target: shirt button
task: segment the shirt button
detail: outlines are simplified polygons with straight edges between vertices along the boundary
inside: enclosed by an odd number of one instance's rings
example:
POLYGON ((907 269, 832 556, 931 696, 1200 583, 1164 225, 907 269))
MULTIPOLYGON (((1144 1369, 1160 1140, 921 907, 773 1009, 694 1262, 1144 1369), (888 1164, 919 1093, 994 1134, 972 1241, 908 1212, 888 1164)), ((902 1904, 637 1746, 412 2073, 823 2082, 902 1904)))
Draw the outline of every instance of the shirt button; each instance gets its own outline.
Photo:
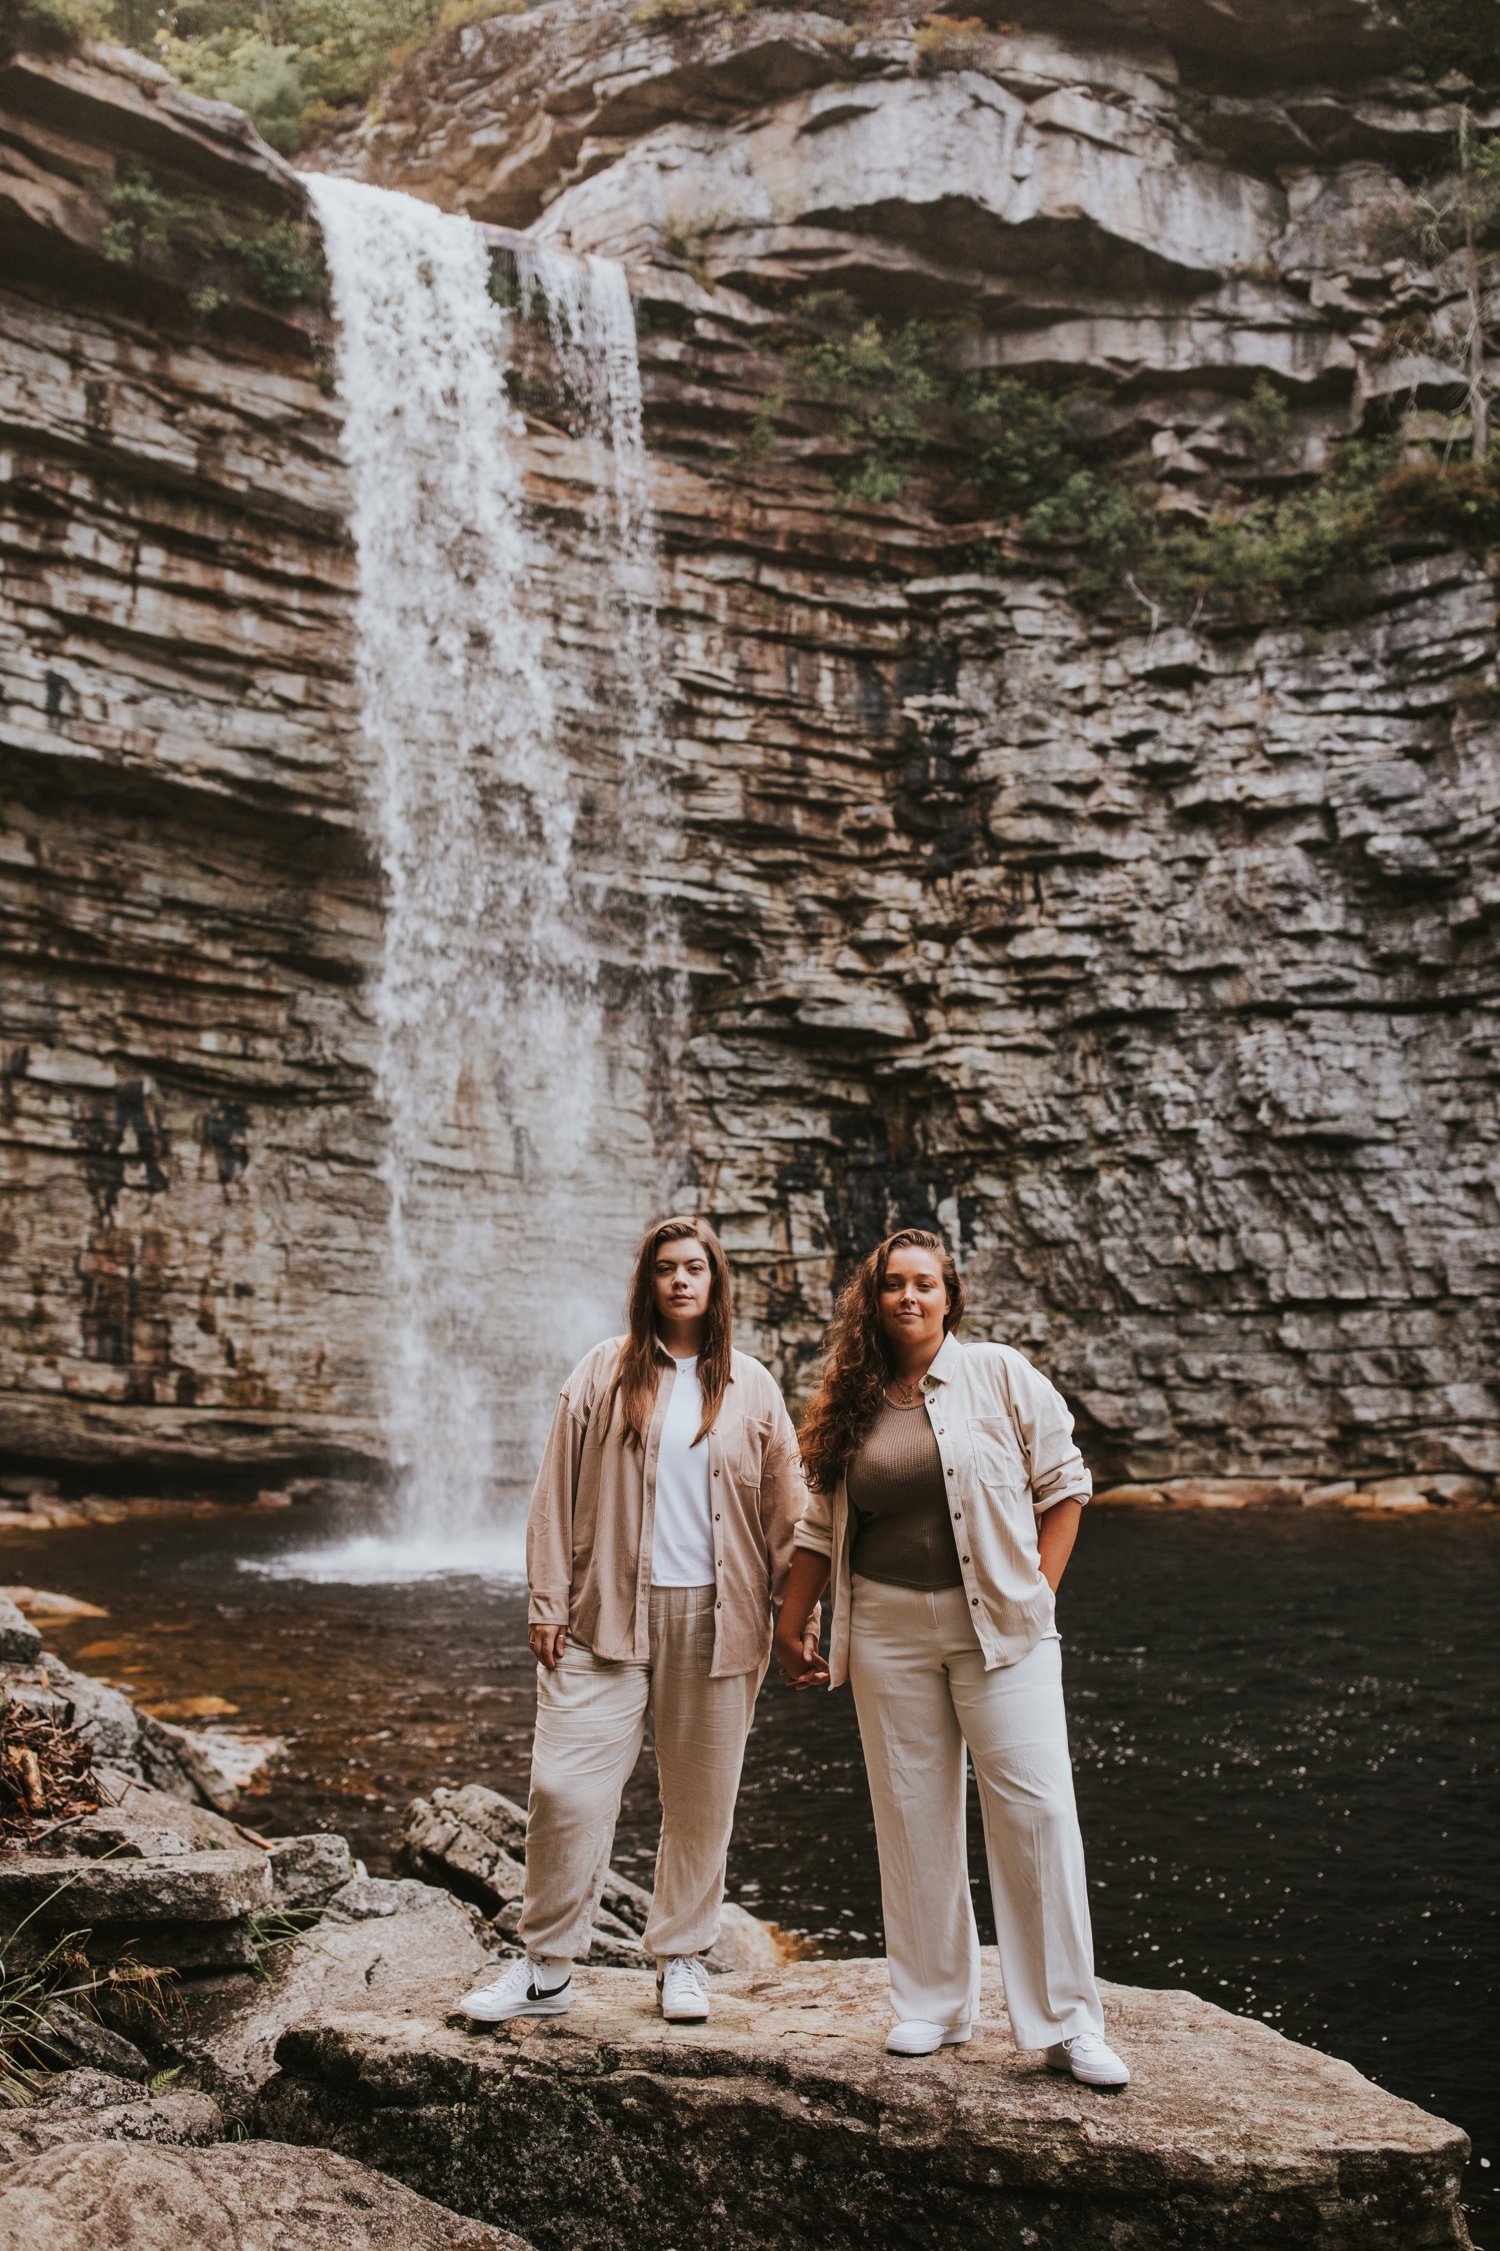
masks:
POLYGON ((961 1511, 954 1511, 954 1522, 961 1522, 961 1511))
POLYGON ((963 1555, 961 1558, 961 1563, 966 1565, 969 1563, 970 1559, 968 1555, 963 1555))
POLYGON ((954 1469, 950 1466, 947 1470, 946 1474, 951 1478, 954 1474, 954 1469))
POLYGON ((721 1512, 715 1512, 715 1522, 721 1521, 721 1512))
POLYGON ((971 1606, 978 1607, 978 1598, 974 1596, 971 1600, 971 1606))
POLYGON ((720 1475, 720 1469, 716 1466, 713 1473, 716 1478, 720 1475))

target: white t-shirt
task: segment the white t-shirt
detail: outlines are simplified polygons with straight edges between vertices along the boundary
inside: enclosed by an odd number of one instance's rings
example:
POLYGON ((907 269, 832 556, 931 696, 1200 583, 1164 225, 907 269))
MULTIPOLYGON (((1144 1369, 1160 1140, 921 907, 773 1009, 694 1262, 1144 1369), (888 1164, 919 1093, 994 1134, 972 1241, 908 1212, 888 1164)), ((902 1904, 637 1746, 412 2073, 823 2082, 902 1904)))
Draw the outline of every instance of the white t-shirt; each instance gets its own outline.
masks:
POLYGON ((656 1474, 651 1583, 656 1586, 709 1586, 715 1581, 710 1492, 709 1441, 692 1445, 702 1420, 703 1404, 696 1356, 674 1361, 676 1371, 662 1427, 656 1474))

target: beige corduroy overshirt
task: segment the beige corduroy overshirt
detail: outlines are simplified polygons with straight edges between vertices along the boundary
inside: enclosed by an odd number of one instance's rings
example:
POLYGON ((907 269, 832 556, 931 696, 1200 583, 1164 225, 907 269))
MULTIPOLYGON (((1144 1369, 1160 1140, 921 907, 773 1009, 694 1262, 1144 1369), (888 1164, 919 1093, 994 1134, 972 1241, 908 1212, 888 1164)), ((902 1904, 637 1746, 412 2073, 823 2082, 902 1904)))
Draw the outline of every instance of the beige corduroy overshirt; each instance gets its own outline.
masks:
MULTIPOLYGON (((601 1659, 643 1662, 649 1657, 649 1602, 656 1474, 662 1426, 676 1371, 666 1351, 644 1451, 625 1445, 618 1402, 605 1428, 603 1413, 623 1338, 600 1344, 578 1364, 563 1387, 530 1506, 526 1544, 530 1626, 561 1626, 601 1659)), ((737 1351, 714 1430, 707 1436, 716 1593, 713 1676, 736 1675, 763 1666, 770 1648, 773 1603, 779 1603, 791 1557, 795 1527, 807 1501, 795 1432, 775 1378, 756 1360, 737 1351)))
MULTIPOLYGON (((1088 1501, 1092 1482, 1073 1438, 1073 1419, 1057 1388, 1014 1347, 963 1343, 949 1334, 922 1380, 923 1400, 937 1444, 971 1620, 988 1669, 1016 1663, 1055 1627, 1055 1597, 1040 1571, 1037 1514, 1063 1500, 1088 1501)), ((847 1675, 851 1597, 851 1518, 845 1479, 829 1496, 812 1492, 795 1543, 830 1558, 833 1597, 830 1655, 831 1684, 839 1685, 847 1675)))

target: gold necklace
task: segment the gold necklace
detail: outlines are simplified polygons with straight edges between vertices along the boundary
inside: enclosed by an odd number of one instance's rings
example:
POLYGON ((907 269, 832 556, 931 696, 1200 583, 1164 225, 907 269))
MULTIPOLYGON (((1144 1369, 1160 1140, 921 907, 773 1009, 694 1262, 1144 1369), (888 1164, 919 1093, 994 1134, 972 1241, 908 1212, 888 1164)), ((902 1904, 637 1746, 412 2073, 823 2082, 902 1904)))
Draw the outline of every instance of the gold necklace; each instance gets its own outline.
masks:
POLYGON ((893 1377, 886 1385, 887 1403, 900 1407, 911 1407, 921 1403, 921 1379, 911 1381, 893 1377), (892 1399, 891 1394, 894 1389, 898 1396, 892 1399))

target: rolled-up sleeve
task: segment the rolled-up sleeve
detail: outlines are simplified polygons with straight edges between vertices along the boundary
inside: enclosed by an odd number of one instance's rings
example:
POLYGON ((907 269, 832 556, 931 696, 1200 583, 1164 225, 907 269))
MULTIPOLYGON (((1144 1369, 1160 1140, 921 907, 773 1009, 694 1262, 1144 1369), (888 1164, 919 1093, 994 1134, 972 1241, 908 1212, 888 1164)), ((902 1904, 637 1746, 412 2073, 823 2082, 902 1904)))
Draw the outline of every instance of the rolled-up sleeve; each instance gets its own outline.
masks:
POLYGON ((1047 1377, 1024 1361, 1009 1368, 1017 1431, 1028 1457, 1033 1504, 1038 1514, 1064 1500, 1088 1503, 1092 1493, 1092 1479, 1075 1441, 1073 1419, 1064 1399, 1047 1377))
POLYGON ((578 1472, 587 1425, 565 1389, 560 1395, 530 1504, 526 1536, 529 1626, 566 1627, 570 1620, 573 1514, 578 1472))
POLYGON ((797 1531, 808 1499, 796 1435, 787 1410, 778 1395, 775 1420, 763 1459, 760 1492, 760 1509, 763 1533, 770 1569, 770 1591, 772 1603, 781 1604, 797 1531))
POLYGON ((833 1551, 832 1513, 830 1497, 807 1487, 807 1502, 795 1529, 794 1546, 808 1549, 830 1558, 833 1551))

